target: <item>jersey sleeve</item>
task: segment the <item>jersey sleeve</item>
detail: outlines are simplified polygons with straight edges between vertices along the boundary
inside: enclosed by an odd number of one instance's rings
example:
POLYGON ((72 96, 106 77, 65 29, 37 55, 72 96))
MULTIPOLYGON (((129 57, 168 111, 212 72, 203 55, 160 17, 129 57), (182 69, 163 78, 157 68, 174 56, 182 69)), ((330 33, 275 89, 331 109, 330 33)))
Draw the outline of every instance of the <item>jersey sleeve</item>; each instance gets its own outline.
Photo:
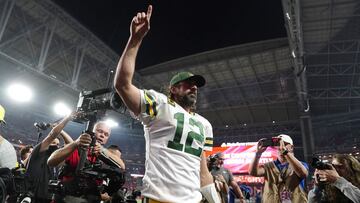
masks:
POLYGON ((158 113, 158 109, 161 103, 163 103, 166 96, 153 90, 148 90, 142 89, 141 91, 140 89, 141 96, 140 100, 141 99, 140 103, 141 107, 141 111, 139 115, 135 118, 139 119, 145 125, 149 123, 157 117, 158 113))
POLYGON ((209 121, 205 127, 205 139, 204 150, 207 151, 212 151, 213 143, 213 132, 211 124, 210 125, 209 121))

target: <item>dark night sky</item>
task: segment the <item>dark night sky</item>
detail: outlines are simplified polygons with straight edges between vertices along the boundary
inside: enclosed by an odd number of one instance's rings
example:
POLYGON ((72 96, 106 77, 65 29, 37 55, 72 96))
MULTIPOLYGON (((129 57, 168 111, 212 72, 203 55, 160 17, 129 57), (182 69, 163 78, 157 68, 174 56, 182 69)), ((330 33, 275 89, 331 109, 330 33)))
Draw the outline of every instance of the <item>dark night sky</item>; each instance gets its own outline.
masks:
POLYGON ((151 29, 144 40, 137 59, 138 69, 170 60, 206 51, 244 43, 265 40, 286 36, 281 0, 255 0, 251 1, 235 0, 212 1, 196 0, 146 0, 101 0, 53 0, 118 53, 121 54, 129 35, 129 27, 132 17, 139 11, 146 11, 147 5, 152 3, 153 7, 153 13, 151 21, 151 29))

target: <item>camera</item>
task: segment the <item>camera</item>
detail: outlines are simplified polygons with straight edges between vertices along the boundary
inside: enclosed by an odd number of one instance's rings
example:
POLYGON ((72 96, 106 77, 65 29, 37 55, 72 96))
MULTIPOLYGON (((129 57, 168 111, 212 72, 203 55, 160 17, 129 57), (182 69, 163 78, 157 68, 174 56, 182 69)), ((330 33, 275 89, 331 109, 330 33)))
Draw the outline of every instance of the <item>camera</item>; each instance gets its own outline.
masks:
POLYGON ((311 162, 311 166, 316 169, 321 170, 331 170, 331 165, 323 162, 319 159, 315 157, 313 157, 311 162))
POLYGON ((126 107, 124 106, 122 101, 119 95, 114 91, 110 88, 101 89, 89 91, 84 91, 80 92, 78 101, 77 106, 77 112, 82 112, 81 115, 72 120, 79 123, 84 123, 91 120, 97 120, 97 118, 101 117, 105 114, 106 110, 113 110, 120 113, 124 113, 126 111, 126 107))
POLYGON ((44 130, 44 131, 48 129, 50 126, 51 128, 51 124, 50 123, 40 122, 38 123, 34 123, 34 127, 38 129, 39 130, 44 130))
POLYGON ((280 140, 282 139, 277 137, 274 137, 270 138, 266 138, 261 141, 262 142, 262 146, 264 147, 273 146, 279 146, 280 144, 280 140))
MULTIPOLYGON (((56 199, 62 198, 67 195, 78 197, 83 197, 86 199, 87 196, 90 196, 95 194, 99 194, 105 191, 110 195, 114 194, 122 187, 125 182, 125 170, 98 162, 84 166, 80 171, 77 172, 74 180, 65 182, 62 182, 58 180, 49 180, 49 191, 57 197, 56 199), (107 180, 108 178, 109 182, 107 186, 98 183, 99 180, 107 180)), ((66 167, 62 168, 59 177, 63 176, 66 172, 66 167)))
POLYGON ((25 169, 23 168, 18 167, 13 169, 5 168, 0 168, 0 201, 5 202, 6 196, 8 196, 7 201, 8 202, 23 202, 24 199, 28 199, 34 197, 32 193, 28 191, 29 186, 26 180, 25 179, 25 169))
POLYGON ((215 162, 219 159, 219 155, 221 154, 217 153, 216 154, 210 155, 208 158, 207 167, 208 165, 208 170, 211 171, 215 166, 216 168, 215 162))

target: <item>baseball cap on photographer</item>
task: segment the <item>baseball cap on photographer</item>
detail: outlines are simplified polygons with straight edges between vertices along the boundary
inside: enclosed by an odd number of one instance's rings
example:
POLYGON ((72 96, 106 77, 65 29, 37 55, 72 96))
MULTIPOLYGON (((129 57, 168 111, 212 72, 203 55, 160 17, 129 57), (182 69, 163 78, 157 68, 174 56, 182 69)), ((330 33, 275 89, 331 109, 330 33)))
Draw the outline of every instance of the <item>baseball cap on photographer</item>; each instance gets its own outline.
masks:
POLYGON ((293 145, 293 141, 291 137, 289 135, 283 134, 281 134, 277 136, 277 138, 281 138, 283 141, 292 145, 293 145))
POLYGON ((204 77, 200 75, 195 75, 189 72, 180 72, 173 76, 170 82, 170 86, 172 86, 182 81, 189 80, 194 81, 197 87, 201 87, 205 85, 206 82, 204 77))
POLYGON ((0 105, 0 123, 2 123, 6 124, 5 119, 4 121, 5 113, 5 108, 4 110, 3 106, 0 105))

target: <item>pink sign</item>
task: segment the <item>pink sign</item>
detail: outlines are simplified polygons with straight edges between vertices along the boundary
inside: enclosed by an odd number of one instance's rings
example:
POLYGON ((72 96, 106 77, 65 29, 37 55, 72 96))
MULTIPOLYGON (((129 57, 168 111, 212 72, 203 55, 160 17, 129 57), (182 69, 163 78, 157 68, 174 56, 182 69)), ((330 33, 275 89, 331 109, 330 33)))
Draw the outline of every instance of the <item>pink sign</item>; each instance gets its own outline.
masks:
MULTIPOLYGON (((224 164, 224 168, 225 168, 229 169, 232 173, 239 174, 248 174, 249 163, 250 164, 251 163, 255 156, 256 150, 256 145, 248 145, 246 146, 234 146, 226 148, 223 152, 223 153, 225 157, 224 164)), ((262 164, 276 160, 277 156, 277 151, 276 149, 272 147, 268 147, 267 149, 262 155, 259 161, 260 164, 262 164)))

